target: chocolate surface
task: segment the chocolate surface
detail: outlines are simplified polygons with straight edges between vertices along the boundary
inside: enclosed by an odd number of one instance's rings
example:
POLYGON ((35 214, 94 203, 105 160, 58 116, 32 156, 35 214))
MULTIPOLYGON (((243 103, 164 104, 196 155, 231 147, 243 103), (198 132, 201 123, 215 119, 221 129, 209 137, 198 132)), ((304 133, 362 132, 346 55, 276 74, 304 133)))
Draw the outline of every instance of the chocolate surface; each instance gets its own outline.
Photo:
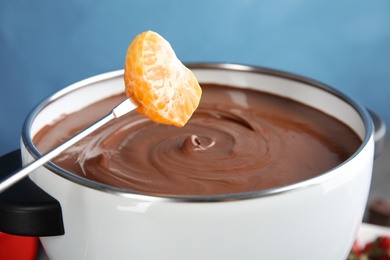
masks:
MULTIPOLYGON (((239 89, 209 84, 201 84, 203 91, 201 103, 189 122, 182 128, 155 123, 135 112, 114 120, 81 141, 54 159, 54 163, 70 172, 98 182, 143 193, 166 195, 202 195, 234 193, 252 191, 286 185, 311 178, 331 169, 347 159, 357 150, 361 143, 359 137, 349 128, 337 120, 321 112, 291 100, 256 91, 239 89)), ((115 106, 126 98, 124 94, 111 97, 96 103, 78 112, 63 116, 56 122, 43 128, 32 140, 40 152, 44 152, 105 115, 115 106)))

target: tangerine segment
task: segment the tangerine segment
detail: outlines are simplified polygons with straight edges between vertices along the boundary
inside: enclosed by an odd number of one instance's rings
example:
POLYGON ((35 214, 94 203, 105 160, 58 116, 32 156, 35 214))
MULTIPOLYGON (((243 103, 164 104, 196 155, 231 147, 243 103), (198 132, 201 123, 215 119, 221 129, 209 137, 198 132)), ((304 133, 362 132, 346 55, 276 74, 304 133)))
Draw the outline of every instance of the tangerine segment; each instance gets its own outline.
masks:
POLYGON ((185 125, 196 109, 200 101, 202 91, 197 80, 192 72, 181 63, 168 41, 158 34, 151 31, 146 31, 136 36, 130 44, 126 54, 124 73, 125 88, 127 96, 137 101, 139 105, 137 111, 156 122, 181 127, 185 125))

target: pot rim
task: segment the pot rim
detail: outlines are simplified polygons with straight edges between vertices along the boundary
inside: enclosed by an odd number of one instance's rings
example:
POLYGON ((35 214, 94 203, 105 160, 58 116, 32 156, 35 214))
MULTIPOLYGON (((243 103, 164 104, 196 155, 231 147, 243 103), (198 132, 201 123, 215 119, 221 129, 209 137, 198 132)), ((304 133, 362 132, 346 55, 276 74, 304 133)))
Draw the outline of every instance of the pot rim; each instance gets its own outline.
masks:
MULTIPOLYGON (((260 190, 247 192, 226 194, 208 195, 171 195, 142 193, 127 189, 119 188, 96 182, 79 176, 63 169, 49 162, 43 166, 56 174, 80 185, 104 192, 113 194, 128 198, 136 198, 148 201, 169 201, 192 202, 208 202, 229 201, 251 199, 284 193, 317 185, 335 176, 332 172, 346 164, 358 155, 367 145, 373 137, 373 123, 370 115, 366 108, 344 93, 318 81, 292 73, 263 67, 233 63, 186 63, 185 65, 191 69, 199 69, 237 71, 268 75, 303 83, 323 90, 341 99, 349 104, 361 117, 365 127, 365 135, 359 148, 345 161, 333 168, 326 171, 321 174, 306 180, 283 186, 260 190)), ((39 112, 41 110, 59 98, 73 91, 94 83, 123 75, 123 70, 116 70, 87 78, 64 88, 40 102, 28 115, 24 123, 22 130, 22 143, 30 155, 35 159, 39 158, 41 155, 33 144, 30 132, 32 123, 39 112)))

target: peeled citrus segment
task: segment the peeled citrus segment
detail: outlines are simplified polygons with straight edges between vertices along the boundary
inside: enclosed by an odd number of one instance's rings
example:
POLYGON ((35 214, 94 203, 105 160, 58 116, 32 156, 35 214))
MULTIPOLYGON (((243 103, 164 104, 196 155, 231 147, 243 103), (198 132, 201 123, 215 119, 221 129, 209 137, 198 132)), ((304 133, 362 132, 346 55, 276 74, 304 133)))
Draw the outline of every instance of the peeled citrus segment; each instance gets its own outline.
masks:
POLYGON ((171 46, 163 37, 156 33, 151 31, 147 31, 137 35, 130 44, 126 54, 126 58, 124 68, 124 76, 125 88, 127 96, 138 102, 139 106, 137 111, 156 122, 181 127, 185 125, 196 109, 200 101, 202 91, 197 80, 192 72, 181 63, 171 46))

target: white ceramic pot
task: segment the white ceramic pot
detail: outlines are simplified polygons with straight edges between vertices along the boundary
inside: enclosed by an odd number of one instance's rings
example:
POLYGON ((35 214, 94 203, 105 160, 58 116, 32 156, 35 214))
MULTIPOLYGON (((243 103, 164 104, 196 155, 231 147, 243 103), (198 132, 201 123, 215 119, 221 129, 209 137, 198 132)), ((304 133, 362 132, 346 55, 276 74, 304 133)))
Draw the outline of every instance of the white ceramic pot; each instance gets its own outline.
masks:
MULTIPOLYGON (((256 89, 288 97, 330 114, 352 128, 362 139, 362 145, 349 159, 337 167, 314 178, 288 186, 228 196, 184 197, 160 197, 141 195, 95 183, 68 173, 50 164, 33 172, 30 177, 37 185, 59 202, 62 212, 62 219, 65 231, 63 235, 40 237, 50 259, 301 259, 326 259, 331 260, 346 259, 362 219, 370 186, 374 154, 374 142, 372 120, 365 108, 338 91, 312 80, 279 71, 231 64, 191 64, 191 68, 200 82, 217 83, 256 89)), ((23 132, 22 143, 22 156, 24 164, 39 156, 30 139, 45 125, 56 119, 60 114, 73 112, 109 95, 123 91, 122 71, 115 71, 84 80, 62 90, 40 104, 27 119, 23 132)))

